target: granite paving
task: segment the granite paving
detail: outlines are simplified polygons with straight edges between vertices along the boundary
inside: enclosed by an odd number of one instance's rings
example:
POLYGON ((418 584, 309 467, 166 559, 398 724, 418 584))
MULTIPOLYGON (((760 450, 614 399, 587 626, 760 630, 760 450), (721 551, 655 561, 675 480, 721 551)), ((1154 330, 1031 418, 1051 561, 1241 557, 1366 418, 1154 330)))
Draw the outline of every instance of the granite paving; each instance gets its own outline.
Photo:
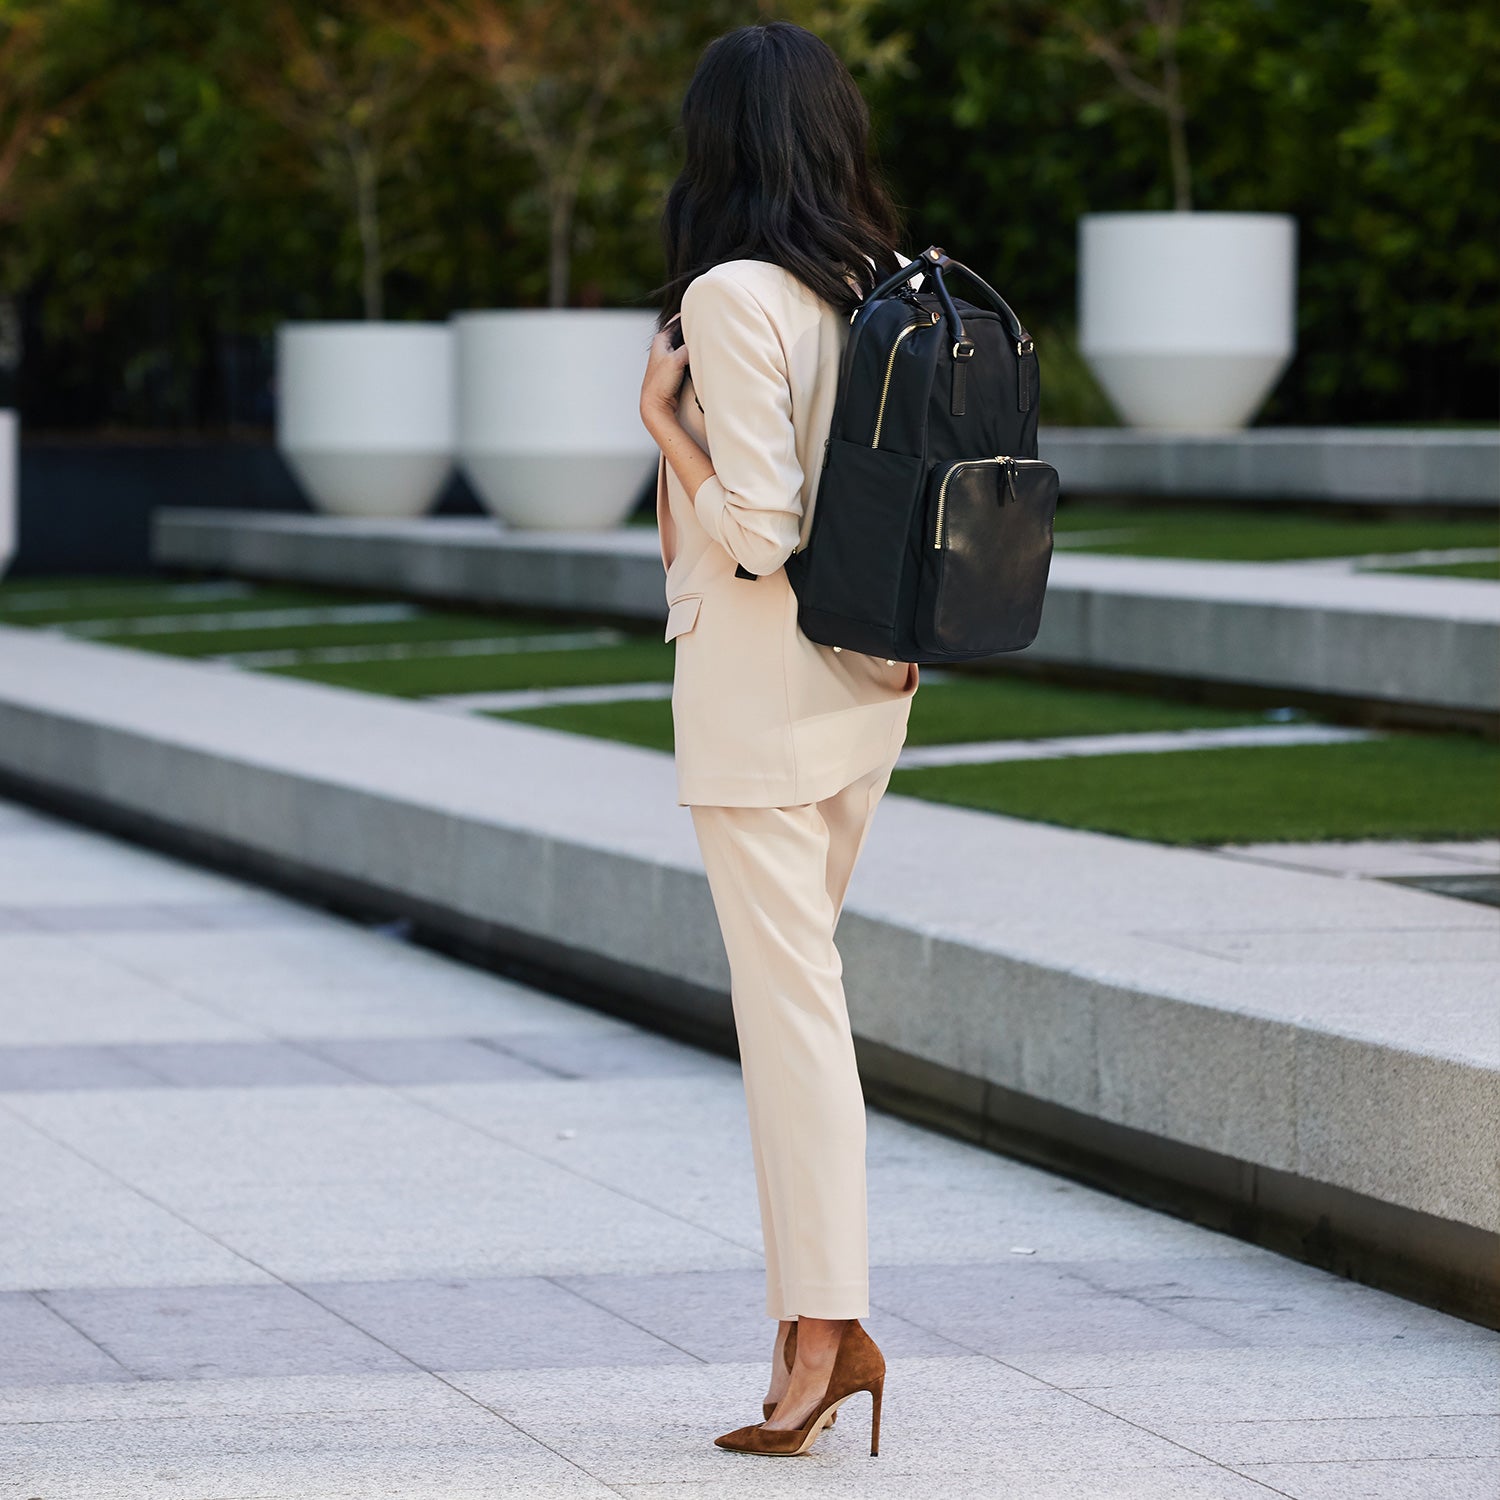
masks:
POLYGON ((812 1497, 1068 1500, 1491 1500, 1500 1488, 1500 1335, 871 1111, 872 1330, 890 1359, 880 1458, 868 1456, 862 1396, 804 1459, 781 1464, 721 1452, 711 1437, 757 1415, 774 1324, 763 1315, 759 1231, 740 1080, 734 1063, 414 946, 387 929, 344 920, 10 804, 0 804, 0 1496, 7 1500, 287 1500, 812 1497))

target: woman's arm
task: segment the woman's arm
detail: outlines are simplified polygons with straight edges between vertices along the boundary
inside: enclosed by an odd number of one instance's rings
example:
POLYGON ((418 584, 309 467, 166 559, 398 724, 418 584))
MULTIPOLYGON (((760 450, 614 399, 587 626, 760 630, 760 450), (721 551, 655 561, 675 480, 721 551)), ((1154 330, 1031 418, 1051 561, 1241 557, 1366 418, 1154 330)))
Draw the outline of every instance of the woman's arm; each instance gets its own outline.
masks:
MULTIPOLYGON (((800 532, 803 473, 796 451, 789 384, 778 333, 753 295, 732 279, 708 273, 692 282, 683 297, 684 350, 658 352, 655 341, 642 396, 642 417, 686 491, 704 528, 748 571, 761 576, 780 568, 797 544, 800 532), (702 406, 711 459, 682 427, 676 415, 677 388, 686 350, 692 350, 694 386, 702 406), (669 401, 662 394, 673 380, 669 401)), ((657 337, 665 347, 669 337, 665 331, 657 337)))
POLYGON ((672 348, 673 324, 680 320, 680 314, 653 338, 641 392, 640 409, 643 422, 690 497, 714 471, 710 458, 681 424, 677 414, 683 377, 688 361, 687 345, 672 348))

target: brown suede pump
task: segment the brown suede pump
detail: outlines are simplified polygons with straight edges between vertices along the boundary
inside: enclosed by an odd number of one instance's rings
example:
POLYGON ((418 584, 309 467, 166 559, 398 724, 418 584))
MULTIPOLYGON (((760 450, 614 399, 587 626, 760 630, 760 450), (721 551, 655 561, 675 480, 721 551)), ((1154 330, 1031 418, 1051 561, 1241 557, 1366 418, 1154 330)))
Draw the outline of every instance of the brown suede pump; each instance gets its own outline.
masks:
POLYGON ((857 1319, 850 1319, 844 1326, 824 1396, 801 1428, 787 1431, 769 1429, 763 1424, 743 1427, 715 1438, 715 1444, 728 1450, 771 1456, 792 1456, 806 1453, 837 1407, 858 1391, 868 1390, 872 1397, 871 1456, 877 1455, 885 1362, 879 1349, 857 1319))
MULTIPOLYGON (((784 1362, 785 1368, 790 1372, 794 1365, 798 1323, 794 1321, 783 1344, 784 1362)), ((768 1422, 773 1415, 777 1402, 763 1399, 763 1415, 768 1422)), ((827 1425, 831 1427, 836 1422, 837 1414, 835 1410, 829 1414, 827 1425)))

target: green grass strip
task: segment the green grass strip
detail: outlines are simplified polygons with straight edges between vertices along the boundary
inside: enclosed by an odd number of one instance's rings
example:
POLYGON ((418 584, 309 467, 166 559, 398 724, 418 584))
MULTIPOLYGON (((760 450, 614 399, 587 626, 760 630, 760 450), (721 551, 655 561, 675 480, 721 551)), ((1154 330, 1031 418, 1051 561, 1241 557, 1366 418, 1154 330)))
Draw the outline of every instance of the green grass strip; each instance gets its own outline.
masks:
POLYGON ((489 657, 426 658, 417 660, 342 664, 317 664, 276 669, 276 674, 406 698, 488 691, 502 691, 643 681, 670 681, 673 670, 673 647, 653 637, 632 638, 618 645, 575 650, 527 652, 489 657))
POLYGON ((1492 519, 1391 518, 1377 519, 1226 508, 1123 506, 1064 501, 1057 515, 1056 532, 1062 538, 1073 532, 1111 533, 1109 537, 1066 549, 1093 553, 1191 559, 1266 561, 1415 551, 1430 548, 1495 547, 1497 533, 1492 519))
POLYGON ((267 650, 305 650, 328 646, 407 644, 561 633, 578 627, 518 620, 511 617, 472 616, 434 612, 409 620, 355 624, 323 624, 104 637, 113 643, 175 656, 196 657, 267 650))
POLYGON ((0 585, 0 622, 18 626, 41 626, 99 619, 122 619, 155 616, 183 616, 287 608, 313 608, 367 601, 365 597, 294 588, 258 587, 245 595, 193 598, 174 597, 184 585, 155 583, 132 586, 70 589, 55 588, 51 580, 22 580, 0 585), (50 595, 57 602, 35 607, 50 595))
POLYGON ((182 587, 182 582, 149 577, 102 576, 52 576, 11 578, 0 581, 0 614, 5 614, 13 601, 52 598, 58 608, 70 608, 76 605, 91 605, 96 600, 129 602, 138 597, 164 597, 169 591, 182 587))
POLYGON ((603 705, 561 705, 499 713, 492 716, 582 735, 602 738, 670 753, 675 745, 671 701, 656 699, 627 701, 603 705))
POLYGON ((1174 844, 1377 838, 1472 838, 1493 836, 1500 827, 1500 747, 1467 736, 1400 735, 1364 742, 1272 748, 1232 748, 896 771, 891 790, 925 799, 1061 825, 1174 844))
MULTIPOLYGON (((921 745, 1231 726, 1266 722, 1264 712, 1226 709, 1001 676, 975 677, 922 685, 913 701, 906 743, 921 745)), ((574 732, 667 750, 673 747, 670 703, 658 701, 540 707, 495 715, 574 732)))
POLYGON ((922 684, 912 703, 907 739, 908 745, 932 745, 999 739, 1022 739, 1193 728, 1211 728, 1265 722, 1264 712, 1222 708, 1113 691, 1077 687, 1003 675, 975 676, 922 684))

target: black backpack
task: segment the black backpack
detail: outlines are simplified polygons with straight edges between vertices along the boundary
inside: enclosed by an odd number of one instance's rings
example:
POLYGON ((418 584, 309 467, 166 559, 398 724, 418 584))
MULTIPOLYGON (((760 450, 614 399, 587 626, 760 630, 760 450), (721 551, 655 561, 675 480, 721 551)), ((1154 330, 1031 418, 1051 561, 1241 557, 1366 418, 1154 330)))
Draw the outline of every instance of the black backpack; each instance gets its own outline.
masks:
POLYGON ((888 659, 923 663, 967 660, 1025 648, 1037 635, 1050 562, 1058 485, 1056 469, 1037 459, 1039 372, 1032 339, 1003 299, 972 271, 934 247, 875 287, 852 316, 809 538, 784 565, 798 600, 798 626, 814 641, 888 659), (986 307, 952 297, 942 278, 945 268, 964 272, 978 285, 986 307), (917 293, 909 284, 920 271, 933 288, 917 293))

